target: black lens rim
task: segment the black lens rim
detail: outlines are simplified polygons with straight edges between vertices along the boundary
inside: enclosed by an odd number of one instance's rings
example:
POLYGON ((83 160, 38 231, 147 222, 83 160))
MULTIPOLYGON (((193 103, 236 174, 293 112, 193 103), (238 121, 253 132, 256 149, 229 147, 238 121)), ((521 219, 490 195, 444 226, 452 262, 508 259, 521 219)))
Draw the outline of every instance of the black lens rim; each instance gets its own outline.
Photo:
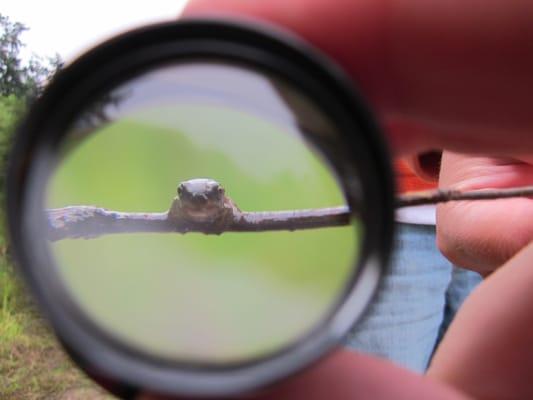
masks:
MULTIPOLYGON (((369 303, 388 264, 392 245, 393 229, 393 200, 394 188, 389 155, 374 117, 347 77, 315 50, 289 34, 278 32, 272 28, 218 20, 186 20, 150 26, 123 34, 93 49, 58 74, 32 108, 17 133, 7 173, 7 212, 10 241, 21 272, 62 342, 81 367, 101 381, 112 382, 111 387, 180 395, 211 396, 229 395, 262 387, 300 370, 321 357, 334 347, 369 303), (62 298, 60 284, 38 273, 44 263, 50 262, 30 239, 35 226, 35 216, 29 210, 38 208, 28 189, 35 179, 35 169, 49 162, 69 123, 102 89, 112 87, 143 70, 169 59, 199 57, 205 56, 229 59, 272 71, 288 80, 305 93, 320 93, 313 100, 325 109, 340 126, 349 147, 354 152, 355 160, 342 160, 348 163, 356 162, 359 169, 366 171, 361 176, 365 207, 364 223, 365 235, 359 269, 337 310, 304 340, 283 352, 254 365, 234 366, 228 369, 206 368, 187 370, 131 352, 77 321, 72 320, 72 307, 68 299, 62 298), (349 135, 358 130, 364 135, 349 135)), ((353 206, 355 199, 347 193, 349 205, 353 206)))

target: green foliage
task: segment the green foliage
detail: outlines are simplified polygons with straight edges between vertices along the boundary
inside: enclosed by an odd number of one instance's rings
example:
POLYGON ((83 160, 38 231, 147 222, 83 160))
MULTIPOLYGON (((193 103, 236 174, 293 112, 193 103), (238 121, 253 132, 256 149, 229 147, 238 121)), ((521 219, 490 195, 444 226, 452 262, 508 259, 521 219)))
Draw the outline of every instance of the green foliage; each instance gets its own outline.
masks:
POLYGON ((23 81, 24 76, 20 73, 23 69, 19 55, 20 50, 23 45, 20 39, 20 35, 27 29, 24 25, 18 22, 11 22, 8 17, 0 14, 0 29, 2 30, 0 36, 0 93, 4 95, 13 94, 20 97, 26 93, 25 84, 23 81))
POLYGON ((18 122, 23 115, 29 102, 39 95, 47 81, 61 67, 62 63, 58 55, 51 58, 45 58, 34 55, 27 62, 23 61, 20 52, 24 45, 19 36, 28 28, 18 22, 13 22, 6 16, 0 14, 0 201, 4 198, 5 190, 4 186, 7 155, 9 150, 13 133, 18 122))
POLYGON ((0 154, 4 157, 8 150, 10 142, 10 139, 17 123, 24 113, 26 107, 23 99, 14 95, 0 95, 0 154))
POLYGON ((12 94, 10 95, 0 95, 0 200, 3 201, 5 193, 5 174, 7 159, 13 133, 17 123, 23 115, 26 108, 25 100, 12 94))
POLYGON ((61 61, 58 55, 51 58, 44 58, 33 55, 27 63, 24 63, 19 52, 24 46, 19 36, 28 28, 19 22, 13 22, 6 16, 0 14, 0 95, 5 96, 13 95, 19 98, 31 99, 38 95, 47 81, 61 66, 61 61))
POLYGON ((0 270, 0 336, 4 342, 10 342, 21 335, 22 329, 20 321, 20 316, 14 312, 15 307, 20 295, 20 287, 14 277, 10 267, 5 263, 5 259, 3 258, 2 267, 0 270))
POLYGON ((28 28, 18 22, 12 22, 7 16, 0 14, 0 200, 3 204, 5 193, 5 177, 6 163, 13 133, 18 122, 24 114, 28 105, 35 97, 39 95, 47 81, 61 67, 62 63, 58 55, 51 58, 45 58, 34 55, 27 62, 23 61, 20 52, 24 45, 20 38, 21 34, 28 28))
POLYGON ((25 104, 21 98, 14 95, 0 95, 0 132, 3 134, 10 134, 14 128, 17 121, 22 115, 25 108, 25 104))

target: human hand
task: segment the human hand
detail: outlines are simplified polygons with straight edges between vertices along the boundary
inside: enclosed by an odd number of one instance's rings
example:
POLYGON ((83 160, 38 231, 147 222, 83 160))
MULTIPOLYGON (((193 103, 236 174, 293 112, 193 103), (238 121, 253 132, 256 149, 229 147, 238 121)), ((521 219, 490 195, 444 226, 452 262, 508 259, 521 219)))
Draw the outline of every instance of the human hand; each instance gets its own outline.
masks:
POLYGON ((533 386, 531 382, 531 372, 533 368, 533 348, 531 344, 531 332, 533 325, 533 314, 530 309, 533 302, 533 293, 531 289, 533 280, 533 242, 520 251, 504 265, 499 268, 481 283, 464 302, 436 351, 427 374, 429 377, 459 389, 477 399, 498 399, 517 400, 533 398, 533 386))
MULTIPOLYGON (((533 152, 533 142, 530 133, 533 128, 530 106, 533 102, 533 76, 530 72, 533 68, 533 3, 503 0, 464 2, 457 0, 436 2, 414 1, 410 2, 363 0, 338 0, 334 8, 330 0, 193 0, 185 11, 185 17, 225 16, 263 20, 293 31, 330 56, 356 83, 386 129, 387 136, 396 155, 405 155, 436 148, 467 152, 488 153, 516 157, 533 152)), ((346 382, 354 388, 351 397, 377 398, 375 390, 390 390, 387 398, 398 398, 403 392, 403 387, 390 382, 397 373, 382 365, 365 373, 366 361, 356 355, 351 365, 326 365, 315 381, 324 388, 336 387, 337 382, 326 379, 340 373, 352 377, 362 376, 375 385, 358 387, 356 381, 346 382)), ((295 385, 292 394, 300 395, 310 381, 293 379, 283 385, 295 385)), ((410 393, 411 398, 435 398, 432 394, 410 393)), ((484 377, 488 380, 498 374, 497 365, 494 373, 484 377)))
MULTIPOLYGON (((477 271, 486 276, 505 262, 526 245, 533 240, 533 198, 514 198, 485 201, 466 201, 445 203, 437 206, 437 241, 440 249, 454 264, 477 271)), ((473 156, 444 152, 442 160, 439 185, 444 188, 451 188, 466 191, 484 189, 497 189, 533 185, 533 164, 519 159, 473 156)))
POLYGON ((296 33, 327 54, 342 67, 357 84, 376 112, 397 155, 403 155, 435 148, 443 148, 461 152, 492 153, 503 155, 533 153, 533 141, 527 140, 533 129, 531 110, 533 98, 533 2, 514 0, 481 0, 466 2, 459 0, 429 2, 425 1, 323 0, 192 0, 185 9, 184 17, 227 16, 270 22, 296 33))

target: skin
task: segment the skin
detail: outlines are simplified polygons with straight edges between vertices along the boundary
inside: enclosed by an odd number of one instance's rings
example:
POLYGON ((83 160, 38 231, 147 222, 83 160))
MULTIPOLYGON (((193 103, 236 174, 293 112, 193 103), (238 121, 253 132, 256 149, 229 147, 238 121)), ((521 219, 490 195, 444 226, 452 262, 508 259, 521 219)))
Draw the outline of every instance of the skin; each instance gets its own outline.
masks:
MULTIPOLYGON (((516 198, 477 202, 453 202, 437 206, 437 240, 440 250, 454 263, 486 275, 491 273, 502 265, 521 249, 533 240, 533 198, 516 198)), ((440 180, 440 186, 462 190, 498 189, 533 185, 533 164, 521 159, 505 157, 489 157, 443 152, 440 180)))
POLYGON ((531 345, 531 333, 533 329, 533 315, 531 311, 533 302, 532 288, 533 278, 533 245, 528 245, 488 277, 470 296, 463 305, 436 352, 427 376, 479 399, 496 399, 517 400, 533 398, 533 386, 531 382, 531 372, 533 368, 533 349, 531 345))
MULTIPOLYGON (((297 400, 301 399, 310 400, 357 400, 361 399, 382 400, 411 400, 415 399, 448 400, 466 400, 471 398, 446 385, 435 382, 425 377, 412 373, 385 360, 359 353, 339 349, 303 372, 283 381, 278 384, 257 393, 231 397, 225 397, 224 400, 297 400)), ((145 394, 139 398, 143 400, 173 400, 179 398, 157 394, 145 394)), ((178 400, 188 400, 192 397, 182 397, 178 400)))
MULTIPOLYGON (((374 110, 396 156, 406 156, 434 148, 526 160, 533 154, 531 106, 533 102, 533 2, 522 0, 427 1, 379 0, 291 0, 198 0, 190 2, 185 11, 185 17, 228 17, 269 23, 295 33, 315 46, 341 66, 361 91, 374 110)), ((518 399, 533 398, 529 376, 533 368, 530 341, 532 321, 533 248, 530 244, 489 277, 466 302, 446 336, 427 377, 421 377, 374 358, 341 349, 309 369, 261 394, 260 399, 327 398, 417 399, 436 398, 518 399)), ((504 232, 510 227, 506 223, 497 227, 504 232)), ((472 231, 473 237, 484 234, 479 229, 472 231)))
POLYGON ((197 0, 189 2, 184 12, 184 18, 203 17, 230 18, 268 24, 295 33, 326 54, 340 66, 360 89, 384 127, 393 151, 400 156, 432 149, 444 149, 465 152, 523 155, 533 153, 533 141, 527 139, 533 129, 531 113, 533 78, 533 2, 526 0, 477 0, 465 2, 461 0, 431 1, 419 0, 321 0, 197 0))

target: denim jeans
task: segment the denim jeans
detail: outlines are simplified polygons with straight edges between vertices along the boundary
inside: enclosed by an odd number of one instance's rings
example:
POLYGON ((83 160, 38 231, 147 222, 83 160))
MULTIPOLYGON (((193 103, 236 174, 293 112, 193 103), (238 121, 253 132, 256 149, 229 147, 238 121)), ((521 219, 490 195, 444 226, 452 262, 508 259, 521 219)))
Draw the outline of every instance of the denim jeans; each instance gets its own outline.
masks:
POLYGON ((377 294, 362 320, 357 323, 346 338, 345 346, 383 357, 412 370, 419 372, 425 371, 435 348, 462 303, 471 291, 483 279, 477 273, 453 266, 438 250, 435 243, 435 227, 431 225, 420 225, 399 223, 395 249, 389 271, 384 278, 377 294))

